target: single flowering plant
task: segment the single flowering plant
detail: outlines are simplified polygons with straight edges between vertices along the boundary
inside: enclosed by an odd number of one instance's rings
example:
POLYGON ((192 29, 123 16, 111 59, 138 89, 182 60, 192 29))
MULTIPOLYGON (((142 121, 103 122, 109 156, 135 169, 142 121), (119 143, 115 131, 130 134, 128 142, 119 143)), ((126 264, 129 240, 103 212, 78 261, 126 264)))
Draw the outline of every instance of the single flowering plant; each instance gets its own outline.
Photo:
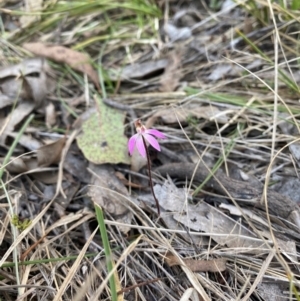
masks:
POLYGON ((161 132, 155 129, 148 129, 142 124, 140 120, 137 120, 135 123, 137 133, 130 138, 128 142, 128 149, 131 156, 134 152, 135 146, 142 157, 147 158, 147 163, 149 175, 150 185, 151 191, 153 196, 156 203, 157 211, 159 217, 160 213, 160 207, 159 202, 155 195, 153 187, 153 183, 151 173, 151 166, 149 153, 147 147, 147 143, 153 146, 156 150, 160 151, 160 147, 158 142, 155 138, 159 138, 163 139, 167 137, 161 132))
POLYGON ((128 148, 130 155, 132 155, 134 151, 135 147, 136 147, 141 156, 145 158, 147 154, 146 147, 146 143, 144 142, 147 142, 153 147, 157 150, 160 151, 160 147, 158 142, 156 138, 160 138, 163 139, 167 137, 161 132, 155 129, 148 129, 142 124, 140 120, 135 121, 135 125, 137 133, 130 138, 128 142, 128 148))

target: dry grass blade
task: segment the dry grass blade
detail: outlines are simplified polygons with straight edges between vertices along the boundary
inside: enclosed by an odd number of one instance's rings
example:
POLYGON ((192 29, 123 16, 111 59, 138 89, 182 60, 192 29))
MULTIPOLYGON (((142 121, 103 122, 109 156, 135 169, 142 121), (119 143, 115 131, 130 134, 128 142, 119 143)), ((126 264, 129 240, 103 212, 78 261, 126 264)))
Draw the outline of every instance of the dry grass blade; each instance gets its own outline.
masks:
POLYGON ((255 280, 251 286, 245 297, 242 298, 242 301, 247 301, 256 288, 258 284, 262 281, 262 279, 265 274, 268 267, 272 260, 275 255, 275 249, 271 250, 271 251, 266 259, 263 264, 255 280))
POLYGON ((135 249, 142 237, 143 236, 139 236, 134 242, 130 244, 130 246, 126 249, 124 251, 116 263, 112 271, 109 273, 108 274, 105 279, 97 290, 94 294, 91 299, 91 301, 97 301, 100 295, 104 289, 110 277, 115 273, 117 269, 120 265, 131 252, 135 249))
POLYGON ((63 295, 67 287, 70 283, 74 277, 76 272, 78 269, 81 262, 84 257, 86 252, 98 229, 96 228, 90 237, 87 241, 82 249, 78 255, 77 259, 76 260, 71 268, 68 273, 67 276, 57 292, 53 301, 59 301, 63 295))
POLYGON ((8 249, 3 256, 0 261, 0 267, 3 266, 4 262, 6 261, 8 257, 12 252, 21 242, 28 234, 32 229, 38 222, 41 218, 47 211, 54 201, 55 199, 54 197, 45 208, 33 219, 31 224, 21 233, 19 235, 17 238, 8 249))

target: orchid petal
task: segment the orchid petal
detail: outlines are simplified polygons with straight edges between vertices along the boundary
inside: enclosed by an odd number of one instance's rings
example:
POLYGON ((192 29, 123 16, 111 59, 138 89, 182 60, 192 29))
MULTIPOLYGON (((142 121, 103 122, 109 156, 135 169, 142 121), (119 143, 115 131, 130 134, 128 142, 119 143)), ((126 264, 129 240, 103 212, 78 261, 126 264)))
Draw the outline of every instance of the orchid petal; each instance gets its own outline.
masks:
POLYGON ((146 151, 142 135, 140 133, 138 137, 136 140, 136 145, 138 150, 141 155, 141 156, 145 158, 146 156, 146 151))
POLYGON ((150 134, 158 138, 164 139, 165 138, 166 138, 165 134, 164 134, 161 132, 155 129, 149 129, 145 131, 146 134, 150 134))
POLYGON ((136 144, 136 140, 137 140, 139 134, 136 134, 134 135, 129 139, 128 144, 128 149, 131 156, 133 152, 136 144))
POLYGON ((153 147, 157 150, 160 151, 160 147, 158 141, 151 135, 147 133, 146 133, 143 135, 144 137, 151 145, 153 147))

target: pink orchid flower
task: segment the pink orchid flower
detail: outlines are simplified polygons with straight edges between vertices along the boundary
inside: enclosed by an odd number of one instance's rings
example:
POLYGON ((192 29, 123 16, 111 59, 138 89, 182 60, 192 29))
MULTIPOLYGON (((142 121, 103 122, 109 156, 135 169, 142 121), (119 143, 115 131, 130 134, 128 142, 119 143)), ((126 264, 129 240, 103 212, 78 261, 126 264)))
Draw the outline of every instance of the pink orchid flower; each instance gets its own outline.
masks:
POLYGON ((146 151, 143 139, 144 138, 146 142, 147 142, 153 147, 157 150, 160 151, 160 147, 158 142, 155 137, 163 139, 167 137, 161 132, 155 129, 148 129, 142 124, 140 120, 137 120, 135 123, 137 134, 134 135, 129 139, 128 144, 128 148, 130 155, 132 155, 136 145, 138 151, 141 155, 142 157, 146 157, 146 151))

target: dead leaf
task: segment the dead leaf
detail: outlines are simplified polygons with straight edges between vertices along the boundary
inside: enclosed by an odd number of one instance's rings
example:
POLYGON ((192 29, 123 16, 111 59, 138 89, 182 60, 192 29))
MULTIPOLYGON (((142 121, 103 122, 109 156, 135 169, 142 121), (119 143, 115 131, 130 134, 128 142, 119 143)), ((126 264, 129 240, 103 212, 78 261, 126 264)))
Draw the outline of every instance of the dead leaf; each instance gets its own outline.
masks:
MULTIPOLYGON (((16 173, 17 174, 22 173, 28 171, 28 167, 27 166, 22 158, 14 158, 12 157, 9 163, 5 168, 8 172, 12 173, 16 173)), ((2 159, 1 161, 3 161, 2 159)))
POLYGON ((41 72, 38 77, 29 75, 20 77, 23 81, 23 90, 26 94, 26 99, 30 99, 34 100, 35 104, 35 108, 39 108, 44 104, 44 100, 46 95, 48 91, 47 82, 47 76, 45 72, 41 72))
POLYGON ((191 229, 197 231, 212 232, 211 238, 221 245, 226 245, 232 248, 250 248, 254 251, 255 248, 261 248, 264 244, 264 242, 257 241, 252 238, 257 238, 254 234, 240 223, 227 216, 227 215, 213 207, 203 202, 199 204, 189 206, 187 215, 183 216, 180 212, 174 214, 173 216, 176 221, 180 222, 191 229), (222 234, 220 235, 213 235, 213 234, 222 234))
MULTIPOLYGON (((186 259, 182 259, 182 260, 191 271, 196 272, 221 272, 226 270, 226 260, 222 258, 217 258, 219 259, 209 260, 204 260, 186 259)), ((170 266, 181 265, 180 261, 176 256, 171 253, 168 253, 165 258, 166 263, 170 266)))
POLYGON ((14 104, 16 101, 17 100, 13 98, 6 95, 0 94, 0 109, 1 109, 14 104))
POLYGON ((25 60, 19 64, 5 67, 0 69, 0 90, 2 99, 6 100, 0 104, 1 109, 6 105, 11 105, 20 101, 9 116, 7 116, 7 122, 4 123, 4 127, 1 134, 0 143, 5 144, 5 142, 7 135, 13 132, 18 124, 35 109, 40 107, 44 101, 47 93, 51 85, 46 74, 51 71, 45 60, 38 58, 25 60))
POLYGON ((173 114, 170 114, 170 108, 160 110, 155 113, 152 118, 156 118, 160 117, 164 123, 169 124, 178 123, 178 119, 182 123, 186 123, 190 117, 203 118, 206 120, 211 121, 215 120, 221 124, 226 124, 229 119, 227 115, 229 111, 222 111, 217 107, 212 105, 206 106, 200 104, 190 103, 189 104, 180 108, 174 109, 173 114))
MULTIPOLYGON (((31 135, 27 134, 23 134, 20 138, 18 143, 23 146, 27 149, 31 151, 32 151, 36 150, 42 146, 42 144, 39 140, 35 138, 31 135)), ((9 133, 8 136, 11 137, 16 138, 18 134, 17 132, 11 132, 13 133, 9 133)))
POLYGON ((43 146, 37 150, 37 152, 38 166, 43 167, 49 166, 52 164, 56 164, 60 162, 62 150, 63 150, 66 141, 66 137, 64 137, 52 143, 43 146))
MULTIPOLYGON (((133 217, 133 215, 129 208, 124 204, 128 203, 129 194, 126 188, 119 179, 115 176, 115 172, 111 166, 107 164, 99 165, 90 164, 90 168, 89 169, 92 174, 92 178, 91 183, 88 194, 91 197, 92 201, 100 206, 107 212, 113 216, 118 221, 126 224, 130 224, 133 217)), ((124 233, 127 233, 130 229, 130 227, 120 226, 120 230, 124 233)))
POLYGON ((229 210, 232 215, 241 216, 244 214, 254 221, 255 221, 267 227, 269 226, 267 222, 263 219, 255 214, 256 213, 252 210, 247 209, 243 208, 242 211, 234 205, 229 204, 225 204, 221 203, 219 207, 220 208, 229 210))
MULTIPOLYGON (((195 245, 202 248, 206 248, 210 243, 210 238, 207 236, 190 234, 183 225, 179 224, 173 217, 173 216, 168 213, 165 213, 165 211, 161 206, 161 212, 163 212, 164 213, 160 215, 163 216, 163 221, 166 226, 167 229, 175 229, 182 230, 183 232, 179 234, 182 238, 190 244, 195 245)), ((143 208, 143 202, 139 205, 143 208)), ((151 197, 150 194, 149 197, 151 197)))
MULTIPOLYGON (((22 157, 16 158, 11 158, 11 160, 7 166, 5 167, 6 169, 9 173, 18 174, 29 172, 30 172, 31 178, 32 177, 40 182, 41 182, 48 185, 49 184, 56 184, 58 179, 58 173, 57 169, 42 168, 38 166, 37 158, 33 157, 25 156, 22 157), (35 172, 31 172, 31 171, 35 170, 35 172)), ((4 160, 0 159, 0 162, 4 160)))
MULTIPOLYGON (((51 70, 49 66, 45 60, 40 58, 33 58, 31 59, 27 59, 16 65, 7 66, 0 69, 0 89, 1 93, 11 100, 13 104, 13 102, 19 99, 29 100, 35 103, 35 109, 41 106, 44 100, 47 93, 52 87, 50 80, 47 75, 51 70)), ((7 98, 5 102, 8 102, 7 98)))
POLYGON ((181 75, 180 69, 181 61, 181 53, 178 51, 172 53, 168 63, 162 76, 161 75, 160 84, 161 85, 159 89, 162 92, 170 92, 175 91, 179 83, 179 82, 181 75))
POLYGON ((86 54, 73 50, 69 48, 57 45, 48 45, 38 42, 34 43, 27 43, 23 44, 23 48, 31 52, 36 55, 53 60, 60 63, 65 63, 74 69, 81 72, 86 73, 90 80, 94 83, 98 90, 100 90, 98 73, 94 69, 90 63, 90 58, 86 54))
POLYGON ((35 106, 34 102, 26 101, 24 101, 18 105, 7 118, 8 122, 5 125, 0 137, 0 143, 4 145, 5 145, 6 137, 15 130, 16 126, 27 116, 34 110, 35 106))
POLYGON ((31 156, 23 156, 21 157, 15 158, 11 158, 10 162, 9 163, 6 167, 6 170, 11 173, 19 174, 25 172, 38 168, 37 159, 31 156))
MULTIPOLYGON (((226 245, 233 248, 253 248, 252 251, 262 246, 265 243, 255 240, 257 236, 241 224, 228 216, 221 211, 203 202, 193 205, 186 201, 188 198, 188 193, 186 189, 180 189, 175 186, 170 179, 162 186, 158 184, 154 186, 154 191, 160 205, 164 210, 169 211, 161 214, 163 219, 163 216, 171 213, 175 221, 179 222, 191 230, 212 233, 211 238, 221 245, 226 245)), ((154 203, 153 197, 149 196, 150 197, 139 197, 142 201, 154 203)))
POLYGON ((40 73, 43 68, 46 73, 48 67, 50 71, 50 68, 45 60, 40 58, 29 58, 31 59, 26 59, 21 62, 20 64, 12 65, 7 66, 0 68, 0 77, 1 81, 5 79, 6 78, 14 77, 18 77, 22 74, 23 76, 32 75, 37 74, 35 73, 40 73))
POLYGON ((59 163, 62 151, 66 141, 66 136, 54 142, 46 145, 45 145, 37 149, 37 157, 29 156, 24 156, 13 160, 8 164, 6 168, 8 172, 15 173, 19 174, 24 172, 33 171, 33 170, 36 172, 30 172, 31 176, 37 180, 46 184, 50 184, 57 183, 58 174, 57 170, 49 170, 42 168, 54 164, 59 163))

